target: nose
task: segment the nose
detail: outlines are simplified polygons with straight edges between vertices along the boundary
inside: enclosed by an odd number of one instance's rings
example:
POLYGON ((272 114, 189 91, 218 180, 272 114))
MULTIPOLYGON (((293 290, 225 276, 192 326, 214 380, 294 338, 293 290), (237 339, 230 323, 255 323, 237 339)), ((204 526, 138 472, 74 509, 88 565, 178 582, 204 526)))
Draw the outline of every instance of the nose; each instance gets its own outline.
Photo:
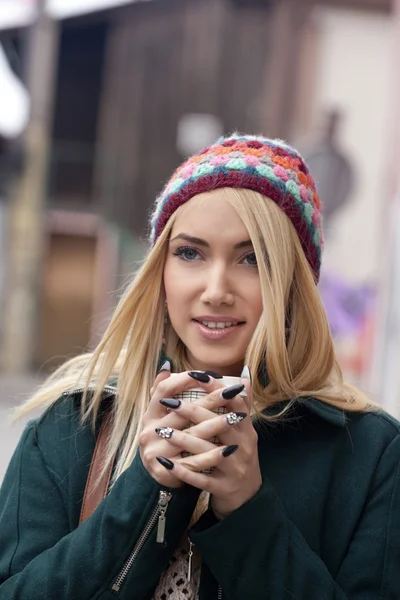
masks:
POLYGON ((225 304, 231 306, 234 302, 234 294, 232 286, 230 283, 228 271, 225 265, 221 264, 216 264, 206 271, 205 275, 204 288, 201 297, 202 302, 209 305, 218 306, 225 304))

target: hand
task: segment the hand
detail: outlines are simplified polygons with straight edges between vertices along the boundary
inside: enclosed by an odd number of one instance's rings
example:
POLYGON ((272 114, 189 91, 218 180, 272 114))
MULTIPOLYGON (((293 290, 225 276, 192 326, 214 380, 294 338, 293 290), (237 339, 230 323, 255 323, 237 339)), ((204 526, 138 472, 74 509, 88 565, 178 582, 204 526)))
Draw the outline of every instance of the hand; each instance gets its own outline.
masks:
MULTIPOLYGON (((196 456, 169 460, 164 466, 181 481, 211 493, 211 505, 218 516, 225 517, 248 501, 257 493, 261 486, 262 480, 258 457, 258 437, 250 418, 245 418, 233 425, 228 424, 225 415, 217 416, 205 408, 195 409, 194 415, 190 405, 183 403, 174 411, 198 424, 193 426, 185 434, 173 433, 169 441, 171 445, 183 443, 182 435, 198 438, 204 445, 212 436, 217 436, 224 447, 204 448, 203 452, 193 452, 196 456), (216 467, 211 476, 198 472, 211 467, 216 467), (237 451, 229 453, 226 457, 226 448, 231 449, 238 445, 237 451)), ((229 409, 240 415, 251 413, 251 385, 249 379, 241 379, 246 388, 247 398, 237 396, 229 402, 229 409)))
MULTIPOLYGON (((139 440, 141 458, 144 466, 151 476, 161 485, 172 488, 181 487, 184 483, 172 473, 165 469, 155 457, 163 456, 173 460, 181 459, 181 450, 191 453, 204 452, 214 446, 210 443, 203 441, 200 449, 196 443, 196 439, 180 431, 193 422, 198 422, 198 418, 193 416, 197 410, 213 409, 225 402, 221 399, 219 390, 223 386, 220 382, 210 377, 208 382, 203 383, 196 381, 187 373, 183 373, 170 378, 170 370, 163 370, 158 374, 151 392, 151 399, 147 410, 143 418, 143 427, 139 440), (182 401, 182 404, 192 407, 192 411, 186 415, 173 411, 169 413, 167 407, 159 402, 166 398, 172 399, 174 395, 194 387, 201 387, 211 393, 191 403, 182 401), (156 434, 156 429, 169 427, 173 429, 184 437, 179 448, 156 434)), ((211 411, 209 415, 216 416, 211 411)))

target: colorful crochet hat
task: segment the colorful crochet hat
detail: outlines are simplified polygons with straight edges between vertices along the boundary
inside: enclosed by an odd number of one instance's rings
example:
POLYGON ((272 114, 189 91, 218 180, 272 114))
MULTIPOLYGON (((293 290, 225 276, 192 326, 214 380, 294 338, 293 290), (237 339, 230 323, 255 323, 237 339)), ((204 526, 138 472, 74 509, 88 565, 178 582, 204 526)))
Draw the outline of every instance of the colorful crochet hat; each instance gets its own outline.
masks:
POLYGON ((181 206, 197 194, 223 187, 247 188, 260 193, 274 201, 282 209, 292 222, 297 232, 306 257, 318 282, 320 271, 323 242, 321 205, 313 178, 299 153, 281 140, 273 140, 258 136, 234 134, 220 139, 214 144, 188 159, 177 169, 156 201, 156 205, 151 221, 150 242, 154 245, 172 214, 181 206))

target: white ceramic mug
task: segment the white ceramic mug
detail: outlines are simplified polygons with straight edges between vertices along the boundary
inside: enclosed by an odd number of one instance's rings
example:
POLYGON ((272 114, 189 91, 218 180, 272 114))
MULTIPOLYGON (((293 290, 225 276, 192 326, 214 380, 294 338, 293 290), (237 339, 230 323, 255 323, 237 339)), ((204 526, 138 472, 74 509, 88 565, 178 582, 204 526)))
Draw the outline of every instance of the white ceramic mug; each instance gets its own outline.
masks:
MULTIPOLYGON (((194 379, 193 382, 194 387, 175 395, 174 394, 174 398, 191 402, 198 399, 203 396, 207 395, 209 392, 204 389, 200 387, 196 387, 196 383, 194 379)), ((237 385, 241 384, 241 378, 233 376, 225 376, 221 379, 217 379, 217 381, 222 383, 224 387, 228 387, 233 385, 237 385)), ((220 414, 228 411, 221 409, 217 409, 213 412, 220 414)), ((243 397, 247 395, 245 389, 239 394, 243 397)), ((172 377, 178 374, 172 373, 171 374, 172 377)))
MULTIPOLYGON (((202 388, 196 386, 195 380, 193 380, 194 387, 174 395, 174 398, 184 401, 192 402, 208 394, 209 392, 202 388)), ((221 379, 217 379, 217 381, 222 383, 226 387, 241 384, 241 378, 233 376, 225 376, 221 379)), ((220 407, 212 411, 218 414, 225 414, 231 412, 225 407, 220 407)), ((210 440, 212 443, 219 444, 219 439, 215 436, 210 440)), ((213 469, 206 469, 201 472, 205 474, 211 474, 213 469)), ((244 390, 238 395, 243 396, 247 396, 246 391, 244 390)), ((182 452, 182 457, 190 456, 190 453, 182 452)), ((171 372, 171 377, 178 375, 171 372)))

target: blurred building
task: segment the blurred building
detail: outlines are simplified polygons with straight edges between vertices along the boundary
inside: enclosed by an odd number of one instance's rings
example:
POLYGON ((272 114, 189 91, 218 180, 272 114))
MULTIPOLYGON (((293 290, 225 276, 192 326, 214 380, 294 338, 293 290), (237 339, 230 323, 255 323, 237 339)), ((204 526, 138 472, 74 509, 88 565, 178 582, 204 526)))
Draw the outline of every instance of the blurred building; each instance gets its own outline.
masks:
MULTIPOLYGON (((368 10, 362 11, 335 6, 320 6, 314 13, 315 35, 318 39, 319 54, 315 74, 313 102, 313 117, 304 128, 299 120, 298 138, 307 137, 311 145, 319 142, 321 119, 329 109, 340 113, 341 117, 336 135, 336 143, 352 170, 352 186, 346 202, 327 219, 322 291, 328 290, 328 308, 333 310, 331 323, 336 331, 340 319, 343 324, 336 338, 337 350, 347 376, 381 401, 382 379, 376 375, 374 354, 380 328, 379 315, 382 309, 381 298, 385 284, 382 279, 386 263, 383 252, 390 219, 387 208, 392 194, 390 183, 393 125, 397 113, 396 78, 396 40, 398 35, 393 10, 379 12, 368 10)), ((340 181, 337 181, 333 191, 340 191, 340 181)))
POLYGON ((395 109, 391 113, 391 127, 388 141, 386 190, 388 190, 388 200, 385 207, 385 218, 382 224, 380 278, 379 312, 377 319, 378 329, 371 372, 371 377, 373 384, 379 391, 379 396, 386 409, 400 419, 400 371, 398 365, 400 353, 400 306, 399 302, 400 292, 400 184, 399 171, 400 149, 400 114, 399 110, 400 88, 400 82, 398 66, 398 59, 400 55, 400 0, 395 0, 395 13, 393 21, 395 40, 393 47, 391 76, 394 89, 392 102, 395 109))
MULTIPOLYGON (((46 251, 41 288, 38 343, 33 363, 52 365, 95 343, 115 300, 114 292, 144 252, 145 229, 151 204, 173 169, 183 159, 183 146, 176 142, 183 123, 193 146, 204 141, 194 124, 214 123, 217 131, 254 131, 291 140, 302 138, 314 128, 316 117, 326 109, 339 105, 346 117, 341 140, 354 161, 360 187, 332 229, 336 244, 328 248, 328 263, 343 269, 352 277, 371 274, 378 265, 370 240, 379 234, 380 203, 376 200, 384 161, 385 130, 389 111, 389 55, 392 26, 390 0, 151 0, 137 2, 104 0, 97 6, 103 10, 84 11, 84 2, 53 0, 48 4, 55 18, 61 19, 60 51, 58 60, 46 224, 46 251), (357 229, 353 226, 362 214, 363 222, 357 229), (373 161, 367 145, 374 148, 373 161)), ((0 38, 17 48, 23 61, 24 34, 32 16, 32 7, 5 20, 0 38)))

